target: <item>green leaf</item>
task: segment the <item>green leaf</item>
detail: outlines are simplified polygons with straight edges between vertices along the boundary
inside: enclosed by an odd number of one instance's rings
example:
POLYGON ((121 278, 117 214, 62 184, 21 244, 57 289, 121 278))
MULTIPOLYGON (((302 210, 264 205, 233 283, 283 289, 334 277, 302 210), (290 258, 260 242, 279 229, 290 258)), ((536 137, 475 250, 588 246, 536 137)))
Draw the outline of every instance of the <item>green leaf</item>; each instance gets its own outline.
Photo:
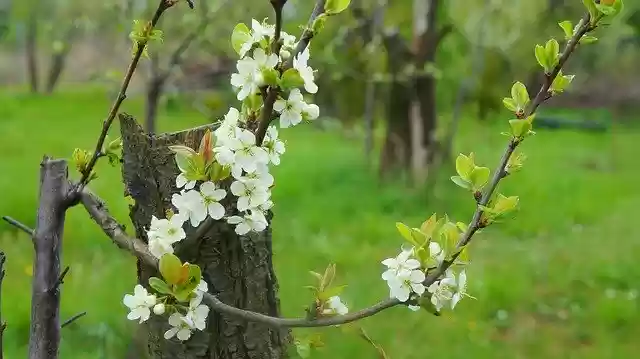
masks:
POLYGON ((519 202, 519 197, 515 196, 506 197, 501 194, 498 194, 497 198, 493 207, 494 212, 499 215, 503 215, 512 211, 516 208, 519 202))
POLYGON ((472 172, 475 167, 474 161, 472 155, 468 156, 460 153, 456 159, 456 171, 460 177, 464 179, 468 179, 472 172))
POLYGON ((302 342, 301 341, 297 341, 295 342, 296 350, 297 354, 302 358, 304 359, 309 358, 309 357, 311 353, 311 348, 310 343, 306 341, 302 342))
POLYGON ((438 226, 437 214, 436 216, 435 212, 431 217, 421 224, 420 231, 421 232, 428 238, 431 238, 433 235, 438 226))
POLYGON ((560 21, 559 25, 562 29, 563 30, 565 35, 565 39, 568 39, 572 37, 573 35, 573 31, 574 27, 571 21, 566 20, 561 22, 560 21))
POLYGON ((340 294, 347 286, 345 285, 340 285, 342 286, 337 286, 325 289, 325 290, 319 293, 318 294, 318 299, 322 301, 325 301, 334 296, 336 296, 340 294))
POLYGON ((412 234, 412 229, 406 225, 400 222, 396 222, 396 228, 403 238, 412 244, 417 247, 421 246, 420 245, 414 238, 412 234))
POLYGON ((430 295, 425 296, 421 297, 418 300, 418 304, 419 304, 421 308, 434 315, 435 316, 441 316, 441 315, 436 308, 432 303, 430 299, 430 295))
POLYGON ((602 1, 598 4, 595 4, 596 8, 602 13, 606 16, 610 16, 612 17, 617 15, 622 9, 623 4, 621 0, 616 0, 618 1, 608 1, 608 4, 606 1, 602 1))
POLYGON ((231 173, 231 166, 223 166, 216 162, 213 162, 208 168, 208 175, 209 179, 213 182, 220 182, 229 177, 231 173))
POLYGON ((565 91, 574 79, 574 75, 563 75, 561 70, 554 80, 550 88, 551 92, 556 93, 561 93, 565 91))
POLYGON ((482 189, 489 179, 490 173, 490 169, 486 167, 476 167, 472 172, 469 179, 472 184, 474 189, 478 190, 482 189))
POLYGON ((311 27, 311 29, 314 35, 316 35, 323 30, 326 22, 327 16, 326 14, 322 14, 316 18, 313 23, 311 27))
POLYGON ((472 188, 472 184, 468 181, 459 176, 452 176, 451 179, 456 185, 465 189, 471 190, 472 188))
POLYGON ((525 120, 514 119, 509 121, 509 123, 511 127, 511 133, 513 137, 522 139, 523 138, 531 131, 532 127, 531 123, 529 121, 525 120))
POLYGON ((149 280, 149 285, 155 290, 159 293, 164 294, 171 294, 171 290, 166 282, 165 283, 162 279, 155 277, 150 277, 149 280))
POLYGON ((558 63, 559 59, 559 43, 554 39, 550 39, 546 44, 545 48, 546 56, 548 63, 549 67, 551 68, 555 67, 558 63))
POLYGON ((448 259, 454 252, 460 237, 460 233, 456 225, 450 222, 444 224, 442 231, 442 234, 444 238, 444 249, 446 254, 448 259))
POLYGON ((540 45, 536 45, 535 50, 535 56, 537 61, 543 69, 544 69, 545 73, 549 73, 550 69, 549 62, 547 58, 545 47, 544 47, 540 45))
POLYGON ((201 270, 199 266, 193 264, 185 263, 183 266, 188 274, 186 279, 182 284, 178 285, 174 292, 174 295, 177 300, 181 302, 185 302, 188 301, 192 293, 197 286, 200 282, 202 277, 201 274, 201 270))
POLYGON ((503 105, 509 110, 515 113, 517 113, 519 109, 518 108, 515 102, 512 98, 504 98, 503 101, 503 105))
POLYGON ((583 0, 583 3, 587 9, 590 15, 591 19, 591 23, 593 24, 597 18, 599 14, 599 12, 594 1, 595 0, 583 0))
POLYGON ((262 71, 262 75, 264 80, 264 83, 267 85, 274 86, 278 85, 278 78, 279 74, 277 70, 273 68, 267 68, 262 71))
POLYGON ((247 41, 250 41, 251 37, 249 28, 243 23, 238 23, 234 28, 231 37, 231 41, 233 49, 239 54, 242 47, 247 41))
POLYGON ((327 0, 325 4, 325 12, 329 15, 337 14, 345 10, 349 5, 351 0, 327 0))
POLYGON ((166 253, 160 258, 159 265, 159 270, 162 276, 169 284, 176 285, 182 283, 186 278, 186 273, 183 268, 181 260, 175 255, 170 253, 166 253))
POLYGON ((586 35, 582 37, 580 41, 581 44, 587 44, 594 43, 598 41, 598 38, 588 35, 586 35))
POLYGON ((287 70, 283 73, 279 83, 281 88, 284 90, 287 90, 300 87, 304 85, 304 81, 297 70, 293 68, 287 70))
POLYGON ((511 91, 512 97, 518 107, 522 109, 526 108, 530 100, 528 92, 525 85, 520 82, 516 82, 512 87, 511 91))
POLYGON ((197 154, 193 149, 186 146, 178 145, 168 146, 168 149, 175 153, 175 157, 176 163, 181 172, 186 172, 189 165, 189 159, 197 154))

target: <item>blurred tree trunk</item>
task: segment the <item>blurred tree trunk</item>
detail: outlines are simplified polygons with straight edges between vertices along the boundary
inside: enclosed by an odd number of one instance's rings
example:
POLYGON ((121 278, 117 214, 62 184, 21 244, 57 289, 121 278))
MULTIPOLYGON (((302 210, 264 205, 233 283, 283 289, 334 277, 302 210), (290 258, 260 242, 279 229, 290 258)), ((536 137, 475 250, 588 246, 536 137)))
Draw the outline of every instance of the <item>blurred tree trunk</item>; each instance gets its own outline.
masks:
POLYGON ((54 91, 58 84, 65 67, 67 58, 71 50, 73 41, 77 33, 78 29, 76 26, 72 25, 66 32, 61 43, 62 43, 62 47, 58 49, 54 48, 54 52, 53 52, 46 85, 46 93, 50 94, 54 91))
POLYGON ((39 0, 32 0, 30 8, 27 23, 25 48, 26 52, 26 60, 27 74, 31 92, 36 94, 39 90, 38 72, 37 53, 37 44, 38 22, 38 17, 40 4, 39 0))
MULTIPOLYGON (((182 260, 199 265, 210 292, 226 303, 241 308, 279 317, 278 286, 272 263, 271 233, 270 228, 261 233, 248 236, 238 236, 231 225, 219 221, 214 223, 206 234, 199 240, 193 237, 195 232, 193 228, 186 229, 188 237, 175 248, 177 254, 182 260)), ((132 117, 123 114, 120 119, 123 144, 123 178, 127 194, 136 201, 129 212, 137 237, 146 240, 146 232, 152 215, 164 217, 165 211, 171 207, 170 198, 176 192, 175 179, 178 173, 173 154, 168 149, 168 145, 181 144, 196 148, 206 128, 202 127, 182 132, 155 136, 145 133, 132 117)), ((185 343, 164 339, 163 333, 170 328, 166 318, 152 317, 147 324, 147 354, 150 359, 203 359, 207 358, 226 359, 279 359, 285 357, 286 347, 289 341, 289 331, 278 330, 256 323, 249 323, 211 311, 208 318, 206 330, 194 332, 190 340, 185 343)), ((156 270, 138 262, 138 282, 146 286, 150 276, 157 276, 156 270)), ((229 202, 223 203, 228 211, 233 211, 229 196, 229 202)))
POLYGON ((163 92, 165 81, 161 78, 157 76, 152 76, 152 77, 147 84, 146 92, 145 113, 145 131, 152 134, 156 132, 156 127, 157 115, 161 96, 163 92))
POLYGON ((380 176, 388 175, 394 172, 406 170, 410 166, 411 156, 411 130, 408 110, 411 104, 411 96, 412 90, 410 84, 402 75, 402 71, 412 60, 412 54, 398 32, 385 35, 384 42, 388 58, 388 66, 392 79, 389 91, 389 98, 387 107, 386 126, 386 134, 380 158, 380 176))

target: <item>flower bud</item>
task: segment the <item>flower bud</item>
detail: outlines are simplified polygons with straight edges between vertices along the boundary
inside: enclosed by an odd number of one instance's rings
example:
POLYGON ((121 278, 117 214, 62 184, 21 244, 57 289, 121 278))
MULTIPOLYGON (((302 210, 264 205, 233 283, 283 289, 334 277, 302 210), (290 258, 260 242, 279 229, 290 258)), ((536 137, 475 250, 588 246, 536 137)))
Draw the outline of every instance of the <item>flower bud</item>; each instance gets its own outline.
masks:
POLYGON ((157 315, 161 315, 165 313, 165 305, 162 303, 157 303, 153 308, 153 312, 157 315))
POLYGON ((285 50, 281 50, 280 53, 280 55, 281 59, 286 60, 288 60, 290 58, 291 54, 289 51, 285 50))

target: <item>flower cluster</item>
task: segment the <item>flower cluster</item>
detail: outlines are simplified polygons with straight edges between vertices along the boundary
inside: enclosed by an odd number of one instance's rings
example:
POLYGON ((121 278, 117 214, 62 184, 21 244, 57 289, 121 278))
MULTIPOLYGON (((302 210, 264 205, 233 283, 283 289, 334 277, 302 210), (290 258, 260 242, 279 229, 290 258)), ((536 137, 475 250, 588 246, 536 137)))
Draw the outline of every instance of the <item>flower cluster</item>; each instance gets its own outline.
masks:
MULTIPOLYGON (((466 273, 464 269, 459 272, 457 279, 452 268, 448 269, 443 277, 426 287, 425 283, 427 270, 420 259, 416 255, 416 246, 409 249, 403 249, 395 258, 387 258, 381 262, 388 268, 382 274, 382 279, 386 281, 389 288, 391 298, 395 298, 402 302, 406 302, 411 299, 413 303, 420 303, 420 298, 427 293, 434 308, 439 312, 443 307, 448 306, 453 309, 466 293, 466 273)), ((429 251, 427 262, 438 266, 445 260, 445 252, 438 242, 430 241, 428 247, 429 251)), ((409 309, 416 311, 421 306, 410 304, 409 309)))
POLYGON ((173 308, 168 320, 171 327, 165 332, 164 337, 169 339, 175 336, 182 341, 189 339, 195 330, 204 330, 207 317, 210 309, 205 305, 201 304, 203 293, 208 290, 206 282, 202 279, 195 289, 194 289, 185 314, 177 310, 176 306, 170 306, 166 304, 167 297, 160 299, 155 295, 149 294, 145 288, 139 284, 135 286, 133 295, 127 294, 124 296, 123 303, 131 310, 126 319, 133 320, 139 320, 139 324, 149 320, 152 310, 155 315, 164 315, 167 311, 167 307, 173 308))
MULTIPOLYGON (((265 230, 268 225, 266 214, 273 205, 270 192, 275 180, 269 171, 269 165, 279 165, 281 156, 285 151, 284 141, 279 140, 277 126, 269 126, 260 144, 253 131, 260 112, 266 111, 263 94, 270 90, 276 95, 272 104, 281 128, 287 128, 319 117, 318 105, 306 103, 300 87, 311 93, 316 93, 318 88, 314 80, 314 71, 308 64, 310 54, 308 48, 287 63, 297 44, 296 37, 281 31, 278 55, 272 52, 276 26, 252 20, 252 30, 240 23, 234 30, 232 41, 240 57, 236 65, 237 73, 232 74, 230 83, 237 92, 237 99, 242 102, 240 107, 231 107, 215 131, 205 133, 198 150, 179 145, 169 147, 175 154, 180 172, 174 181, 179 192, 172 195, 171 202, 173 206, 165 218, 152 217, 147 234, 149 252, 159 259, 174 253, 174 245, 186 238, 185 224, 197 229, 206 220, 223 221, 234 226, 236 234, 241 235, 265 230), (223 200, 233 204, 232 208, 223 204, 223 200)), ((179 284, 158 280, 162 285, 150 282, 151 286, 167 295, 161 303, 141 285, 135 286, 134 295, 125 295, 124 304, 131 309, 128 319, 148 320, 152 308, 157 315, 164 315, 167 307, 173 308, 168 318, 170 329, 164 334, 167 339, 174 337, 184 341, 190 337, 193 330, 203 330, 209 310, 198 293, 207 292, 204 280, 192 295, 177 302, 188 302, 188 306, 176 305, 173 300, 167 301, 179 288, 179 284), (170 288, 165 292, 160 291, 166 286, 170 288)), ((346 313, 347 309, 337 296, 327 302, 325 310, 329 313, 346 313)))

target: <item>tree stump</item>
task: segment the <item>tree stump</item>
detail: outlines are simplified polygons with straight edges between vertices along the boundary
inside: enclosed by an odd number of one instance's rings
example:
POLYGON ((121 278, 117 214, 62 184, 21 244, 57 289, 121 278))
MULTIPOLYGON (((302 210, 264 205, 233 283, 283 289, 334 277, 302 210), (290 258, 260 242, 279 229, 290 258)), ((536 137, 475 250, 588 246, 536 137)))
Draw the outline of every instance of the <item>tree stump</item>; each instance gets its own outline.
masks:
MULTIPOLYGON (((217 220, 200 240, 194 239, 195 229, 186 223, 187 238, 175 246, 175 252, 182 260, 199 265, 210 292, 228 305, 274 316, 279 316, 278 286, 272 263, 272 252, 270 227, 263 232, 242 236, 236 234, 233 226, 217 220)), ((147 242, 146 233, 153 215, 159 218, 165 218, 166 210, 171 209, 171 196, 179 191, 175 185, 175 179, 179 172, 169 145, 182 144, 196 149, 207 127, 205 126, 181 132, 156 135, 147 134, 131 116, 124 114, 119 117, 123 144, 123 158, 122 171, 126 195, 131 196, 136 203, 130 207, 130 217, 135 228, 136 236, 147 242)), ((166 317, 152 316, 146 324, 147 350, 150 359, 167 359, 171 358, 190 359, 277 359, 285 357, 290 335, 288 330, 278 330, 264 325, 224 316, 211 310, 205 331, 195 331, 189 341, 181 342, 176 339, 167 340, 162 336, 169 327, 166 317)), ((158 275, 156 270, 138 262, 138 282, 149 289, 147 278, 158 275)), ((232 213, 234 198, 229 192, 223 203, 228 214, 232 213)))

